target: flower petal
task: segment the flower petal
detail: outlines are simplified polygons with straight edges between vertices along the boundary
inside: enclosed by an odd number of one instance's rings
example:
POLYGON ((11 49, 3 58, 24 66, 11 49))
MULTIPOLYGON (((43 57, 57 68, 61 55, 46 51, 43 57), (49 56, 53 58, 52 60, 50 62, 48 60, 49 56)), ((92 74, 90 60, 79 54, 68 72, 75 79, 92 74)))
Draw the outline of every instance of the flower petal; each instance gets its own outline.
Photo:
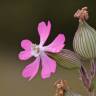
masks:
POLYGON ((46 23, 43 21, 39 23, 38 26, 38 30, 40 37, 40 45, 43 45, 47 39, 50 33, 51 26, 51 22, 49 20, 47 26, 46 23))
POLYGON ((29 80, 33 79, 36 75, 38 71, 40 63, 40 57, 37 57, 39 58, 35 58, 37 59, 32 63, 26 66, 22 73, 22 76, 25 78, 29 78, 29 80))
POLYGON ((46 51, 55 53, 60 52, 63 48, 65 44, 64 45, 65 40, 65 36, 63 34, 59 34, 52 43, 47 46, 45 46, 45 49, 46 51))
POLYGON ((27 60, 32 56, 31 51, 27 50, 23 51, 21 51, 18 56, 20 60, 27 60))
POLYGON ((41 71, 42 79, 44 79, 49 78, 51 75, 51 73, 55 73, 56 69, 56 61, 55 61, 49 57, 44 53, 41 57, 42 63, 42 73, 41 71))
POLYGON ((30 40, 26 39, 24 40, 22 40, 21 43, 21 47, 25 49, 30 49, 32 46, 32 42, 30 40))

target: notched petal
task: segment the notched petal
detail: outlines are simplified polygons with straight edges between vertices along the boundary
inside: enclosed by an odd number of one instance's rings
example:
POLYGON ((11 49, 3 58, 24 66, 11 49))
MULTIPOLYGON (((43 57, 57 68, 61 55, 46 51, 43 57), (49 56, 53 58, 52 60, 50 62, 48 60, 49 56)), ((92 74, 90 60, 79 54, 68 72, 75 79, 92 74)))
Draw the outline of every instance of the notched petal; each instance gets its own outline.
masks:
POLYGON ((29 78, 29 80, 33 79, 36 75, 38 71, 40 63, 40 58, 38 58, 40 57, 36 58, 36 60, 32 63, 26 66, 23 71, 22 74, 23 77, 25 78, 29 78))
POLYGON ((24 50, 26 51, 21 51, 18 55, 19 59, 22 60, 28 60, 31 56, 32 58, 32 55, 30 51, 28 51, 24 50))
POLYGON ((65 36, 63 34, 59 34, 55 39, 54 41, 53 39, 53 42, 47 46, 45 46, 47 52, 57 53, 61 51, 65 45, 64 43, 65 41, 65 36))
POLYGON ((40 45, 44 45, 44 44, 46 41, 50 33, 51 27, 51 22, 49 20, 47 24, 43 21, 39 23, 38 26, 38 30, 40 37, 40 45))
POLYGON ((32 46, 32 42, 30 40, 26 39, 24 40, 22 40, 21 43, 21 47, 27 50, 28 48, 29 50, 32 46))
POLYGON ((41 56, 42 63, 41 61, 42 65, 42 72, 41 73, 42 79, 49 78, 53 72, 54 74, 56 70, 56 61, 52 59, 45 54, 43 54, 42 58, 41 56))

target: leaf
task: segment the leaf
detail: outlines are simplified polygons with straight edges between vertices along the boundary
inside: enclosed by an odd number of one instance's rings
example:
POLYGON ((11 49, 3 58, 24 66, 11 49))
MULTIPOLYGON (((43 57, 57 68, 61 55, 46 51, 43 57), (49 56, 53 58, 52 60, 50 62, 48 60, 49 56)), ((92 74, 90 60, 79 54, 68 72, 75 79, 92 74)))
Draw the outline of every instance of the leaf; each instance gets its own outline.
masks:
POLYGON ((88 71, 91 76, 92 77, 96 76, 96 58, 94 59, 86 59, 82 57, 80 57, 80 59, 82 63, 82 64, 88 71))
POLYGON ((89 76, 87 71, 83 65, 82 65, 80 69, 80 72, 83 83, 85 87, 89 90, 90 88, 91 80, 90 76, 89 76))
POLYGON ((67 49, 63 49, 60 53, 54 54, 49 54, 52 58, 56 60, 58 64, 65 68, 70 69, 76 68, 80 68, 81 62, 78 56, 76 56, 78 55, 74 53, 74 52, 67 49))

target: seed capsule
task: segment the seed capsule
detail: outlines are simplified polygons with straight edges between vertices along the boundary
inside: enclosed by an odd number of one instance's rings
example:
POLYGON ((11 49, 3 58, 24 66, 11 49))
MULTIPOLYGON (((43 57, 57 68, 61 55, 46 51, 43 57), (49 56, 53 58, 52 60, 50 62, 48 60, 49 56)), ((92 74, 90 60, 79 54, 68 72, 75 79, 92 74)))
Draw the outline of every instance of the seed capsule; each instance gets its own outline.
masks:
POLYGON ((73 47, 76 52, 83 57, 87 58, 88 59, 95 58, 96 56, 96 30, 94 29, 89 25, 87 23, 85 20, 88 19, 88 14, 87 7, 85 8, 85 7, 80 10, 78 11, 80 12, 76 12, 74 16, 76 17, 76 15, 78 19, 79 17, 79 25, 76 33, 74 37, 73 43, 73 47))

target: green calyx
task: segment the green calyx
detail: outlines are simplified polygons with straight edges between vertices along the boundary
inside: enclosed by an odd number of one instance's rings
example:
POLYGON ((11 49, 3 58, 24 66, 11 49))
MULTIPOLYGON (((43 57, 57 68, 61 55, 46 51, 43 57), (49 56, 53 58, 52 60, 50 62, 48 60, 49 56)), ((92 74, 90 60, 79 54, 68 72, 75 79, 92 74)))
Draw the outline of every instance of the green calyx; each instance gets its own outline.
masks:
POLYGON ((77 31, 74 37, 73 43, 73 47, 76 52, 83 57, 87 58, 88 59, 95 58, 96 56, 96 30, 94 29, 90 26, 84 21, 83 22, 79 22, 79 26, 77 31))

